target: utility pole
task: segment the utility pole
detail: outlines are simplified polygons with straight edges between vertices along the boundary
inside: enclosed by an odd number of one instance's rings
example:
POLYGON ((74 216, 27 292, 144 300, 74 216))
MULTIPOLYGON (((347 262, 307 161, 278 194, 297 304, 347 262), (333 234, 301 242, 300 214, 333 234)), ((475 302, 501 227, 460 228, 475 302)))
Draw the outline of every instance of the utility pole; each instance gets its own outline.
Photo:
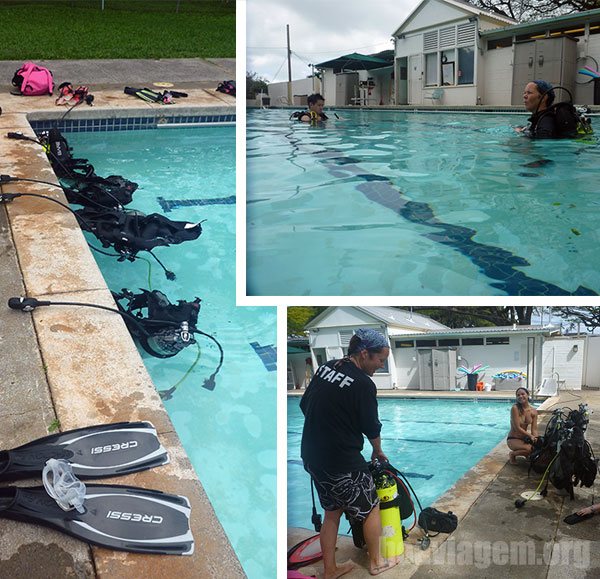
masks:
POLYGON ((292 99, 292 81, 291 60, 290 37, 289 29, 289 25, 290 24, 286 25, 287 39, 287 47, 288 69, 288 83, 287 90, 288 102, 291 106, 293 104, 292 99))

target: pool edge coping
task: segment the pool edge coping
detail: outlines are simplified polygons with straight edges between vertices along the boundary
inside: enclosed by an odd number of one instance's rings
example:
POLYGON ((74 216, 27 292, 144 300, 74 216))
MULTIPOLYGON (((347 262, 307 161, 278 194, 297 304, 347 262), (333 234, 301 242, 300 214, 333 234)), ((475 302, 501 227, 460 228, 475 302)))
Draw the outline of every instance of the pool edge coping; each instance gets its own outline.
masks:
MULTIPOLYGON (((76 335, 77 344, 71 343, 76 352, 84 352, 87 359, 105 360, 107 348, 97 347, 102 343, 115 344, 115 339, 126 354, 131 384, 136 386, 120 399, 132 403, 124 417, 119 405, 119 395, 113 390, 113 400, 104 392, 93 401, 98 408, 97 416, 107 423, 123 419, 151 419, 172 456, 172 463, 167 467, 134 475, 135 480, 123 477, 115 480, 116 484, 137 484, 151 488, 160 488, 169 492, 188 495, 193 505, 192 528, 196 541, 196 555, 191 557, 163 558, 91 548, 90 553, 94 569, 100 574, 106 573, 113 577, 129 577, 132 570, 149 577, 162 577, 165 571, 176 572, 179 577, 193 577, 207 573, 212 577, 215 570, 244 578, 243 568, 193 468, 135 345, 121 319, 116 316, 110 320, 87 314, 83 317, 93 326, 106 331, 104 343, 95 336, 81 344, 82 334, 76 335), (138 415, 139 410, 147 414, 138 415)), ((27 295, 49 299, 75 295, 79 301, 113 301, 101 273, 102 284, 98 281, 95 262, 77 223, 47 204, 45 208, 25 197, 21 206, 9 204, 5 206, 12 242, 17 259, 17 272, 27 295), (37 265, 30 260, 41 247, 35 233, 28 239, 24 231, 32 220, 42 215, 46 228, 54 222, 66 221, 66 228, 56 230, 62 235, 52 251, 45 254, 49 262, 66 262, 70 270, 87 278, 78 277, 75 285, 64 284, 48 275, 53 268, 51 263, 42 265, 42 275, 36 278, 32 269, 37 265), (23 210, 32 209, 33 215, 23 210)), ((49 309, 42 313, 37 311, 31 316, 43 369, 51 394, 51 405, 63 429, 85 426, 94 410, 87 393, 72 387, 70 393, 75 395, 69 402, 64 382, 82 386, 89 381, 83 377, 111 381, 107 376, 94 376, 88 367, 64 379, 64 343, 57 345, 50 326, 69 326, 78 315, 63 308, 49 309), (72 407, 77 408, 83 397, 88 404, 74 419, 66 412, 72 407)), ((29 115, 39 116, 40 110, 8 114, 5 110, 0 123, 3 127, 12 122, 8 130, 15 128, 15 123, 27 132, 32 131, 29 115)), ((40 152, 36 151, 34 156, 24 147, 18 158, 3 159, 3 167, 40 166, 40 152)), ((106 109, 94 107, 94 115, 136 111, 148 117, 148 108, 139 106, 122 109, 106 109)), ((64 195, 52 187, 38 185, 35 190, 65 201, 64 195)), ((231 106, 211 104, 210 108, 221 108, 231 110, 231 106)), ((46 158, 44 171, 49 171, 56 178, 46 158)), ((32 187, 10 185, 12 191, 32 187)), ((89 111, 81 108, 77 113, 84 114, 89 111)), ((57 270, 67 272, 63 264, 57 270)), ((208 107, 191 107, 200 110, 208 107)))

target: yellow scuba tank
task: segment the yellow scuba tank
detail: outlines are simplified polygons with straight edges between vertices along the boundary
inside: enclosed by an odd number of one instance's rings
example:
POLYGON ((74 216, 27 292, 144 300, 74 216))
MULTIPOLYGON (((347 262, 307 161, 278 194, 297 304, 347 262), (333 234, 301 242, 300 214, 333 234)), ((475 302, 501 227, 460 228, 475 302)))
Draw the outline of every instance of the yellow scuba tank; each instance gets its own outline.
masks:
POLYGON ((376 481, 376 488, 377 494, 380 500, 380 511, 382 530, 382 534, 380 544, 380 549, 381 555, 385 558, 395 557, 403 554, 404 550, 401 518, 399 505, 387 505, 399 496, 396 484, 391 477, 385 475, 376 481))

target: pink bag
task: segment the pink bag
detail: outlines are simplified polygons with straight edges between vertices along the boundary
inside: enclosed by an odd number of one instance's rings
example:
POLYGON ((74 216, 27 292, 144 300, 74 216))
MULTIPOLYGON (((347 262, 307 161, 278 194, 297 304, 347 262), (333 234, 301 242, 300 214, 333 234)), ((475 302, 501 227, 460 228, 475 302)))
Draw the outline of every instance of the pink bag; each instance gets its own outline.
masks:
POLYGON ((39 66, 31 62, 26 62, 16 71, 11 83, 17 87, 22 95, 29 96, 37 96, 41 95, 52 94, 54 85, 52 72, 44 67, 39 66))

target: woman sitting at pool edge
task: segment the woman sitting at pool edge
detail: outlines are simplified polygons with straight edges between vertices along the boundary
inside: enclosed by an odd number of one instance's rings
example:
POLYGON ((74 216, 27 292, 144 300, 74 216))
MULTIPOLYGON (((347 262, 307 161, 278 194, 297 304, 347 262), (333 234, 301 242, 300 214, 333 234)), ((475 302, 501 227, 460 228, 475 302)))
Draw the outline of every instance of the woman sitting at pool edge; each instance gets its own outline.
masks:
POLYGON ((528 457, 533 450, 533 446, 538 436, 537 427, 537 410, 529 405, 529 391, 523 387, 519 387, 516 391, 516 402, 511 409, 511 428, 507 438, 507 444, 510 449, 509 458, 511 464, 516 464, 516 457, 521 456, 528 457), (530 427, 530 432, 527 431, 528 427, 530 427))

